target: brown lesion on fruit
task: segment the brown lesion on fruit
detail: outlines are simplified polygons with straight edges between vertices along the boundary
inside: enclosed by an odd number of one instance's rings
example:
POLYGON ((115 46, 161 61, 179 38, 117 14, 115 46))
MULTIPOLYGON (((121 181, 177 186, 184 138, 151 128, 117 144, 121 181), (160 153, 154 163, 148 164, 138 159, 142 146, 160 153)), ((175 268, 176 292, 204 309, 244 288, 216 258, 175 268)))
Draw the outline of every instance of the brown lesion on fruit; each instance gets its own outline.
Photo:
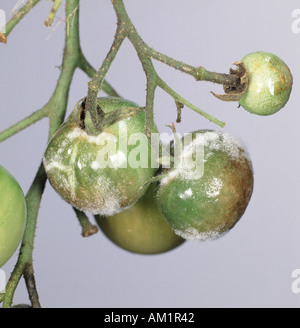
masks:
POLYGON ((288 67, 284 65, 282 65, 281 64, 280 69, 278 69, 270 65, 270 68, 279 76, 280 82, 277 83, 275 87, 275 93, 278 94, 282 91, 286 90, 287 88, 290 89, 292 88, 293 80, 292 75, 288 67))
POLYGON ((269 65, 270 70, 271 70, 278 76, 280 81, 277 81, 274 85, 274 94, 277 95, 279 94, 287 88, 288 86, 286 82, 286 80, 283 72, 280 72, 277 68, 272 66, 273 65, 269 65))
POLYGON ((230 68, 230 75, 234 75, 238 77, 237 82, 233 85, 224 85, 223 87, 225 94, 222 95, 211 92, 214 96, 220 100, 225 101, 239 101, 242 97, 246 91, 249 83, 248 72, 243 62, 236 62, 232 64, 238 67, 236 69, 230 68))
POLYGON ((251 162, 246 158, 241 157, 239 161, 231 161, 226 165, 226 169, 230 175, 230 183, 227 187, 227 191, 226 192, 228 199, 227 203, 233 205, 228 208, 229 217, 230 219, 226 221, 226 226, 231 230, 241 218, 245 212, 251 197, 253 190, 253 185, 254 181, 253 176, 253 170, 251 162), (229 200, 231 197, 236 199, 234 202, 229 200))
POLYGON ((287 88, 291 90, 292 89, 293 81, 293 77, 289 69, 286 67, 281 76, 281 80, 282 82, 286 87, 287 88))

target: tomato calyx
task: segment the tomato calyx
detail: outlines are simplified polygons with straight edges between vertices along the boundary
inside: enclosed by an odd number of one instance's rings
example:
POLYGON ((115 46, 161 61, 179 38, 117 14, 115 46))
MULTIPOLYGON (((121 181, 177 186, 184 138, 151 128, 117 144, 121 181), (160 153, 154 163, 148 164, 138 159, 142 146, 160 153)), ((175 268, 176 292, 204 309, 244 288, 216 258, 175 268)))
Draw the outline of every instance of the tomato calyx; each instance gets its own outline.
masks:
POLYGON ((232 64, 238 67, 236 69, 230 68, 230 75, 234 75, 237 76, 237 82, 233 85, 224 85, 223 87, 225 94, 222 95, 211 92, 214 96, 220 100, 228 102, 233 101, 239 101, 242 97, 246 91, 249 83, 248 74, 248 72, 244 63, 240 61, 236 62, 232 64))
POLYGON ((105 115, 104 111, 101 108, 99 104, 97 104, 97 121, 95 125, 92 121, 91 118, 86 109, 86 98, 84 98, 80 103, 79 105, 75 107, 75 114, 76 112, 76 108, 78 113, 77 118, 78 119, 77 124, 82 130, 91 132, 87 134, 93 135, 97 135, 102 132, 105 127, 106 126, 102 126, 99 123, 103 122, 105 115))
POLYGON ((89 135, 93 136, 97 136, 101 133, 108 127, 123 120, 134 116, 145 110, 145 107, 139 107, 139 106, 123 108, 112 112, 105 113, 99 104, 97 104, 97 124, 94 123, 90 114, 86 109, 86 97, 77 103, 73 112, 70 119, 75 122, 77 126, 83 130, 89 135))

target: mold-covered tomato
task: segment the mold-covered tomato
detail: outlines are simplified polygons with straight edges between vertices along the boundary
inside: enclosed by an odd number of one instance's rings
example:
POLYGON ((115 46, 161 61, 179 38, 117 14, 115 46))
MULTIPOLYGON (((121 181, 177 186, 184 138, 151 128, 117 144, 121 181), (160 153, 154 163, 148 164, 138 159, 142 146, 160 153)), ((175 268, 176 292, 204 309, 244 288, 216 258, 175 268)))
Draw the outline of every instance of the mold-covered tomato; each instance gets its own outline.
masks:
MULTIPOLYGON (((88 135, 82 126, 74 119, 76 111, 76 107, 73 113, 52 138, 45 153, 43 162, 48 177, 51 184, 61 197, 79 210, 97 214, 111 216, 133 205, 144 193, 147 188, 146 182, 155 174, 157 168, 151 168, 151 148, 144 133, 145 123, 145 113, 141 112, 133 117, 122 120, 106 128, 97 136, 88 135)), ((134 102, 119 98, 106 97, 98 99, 98 104, 104 113, 108 113, 130 107, 138 107, 134 102)))
POLYGON ((253 174, 252 165, 247 153, 240 142, 228 134, 215 131, 202 130, 191 133, 190 142, 184 145, 178 166, 170 170, 160 182, 157 194, 157 201, 162 214, 172 226, 177 234, 186 239, 192 239, 205 240, 218 238, 231 229, 236 224, 243 214, 249 202, 253 188, 253 174), (198 165, 193 166, 184 164, 186 159, 194 159, 197 151, 199 152, 198 165))

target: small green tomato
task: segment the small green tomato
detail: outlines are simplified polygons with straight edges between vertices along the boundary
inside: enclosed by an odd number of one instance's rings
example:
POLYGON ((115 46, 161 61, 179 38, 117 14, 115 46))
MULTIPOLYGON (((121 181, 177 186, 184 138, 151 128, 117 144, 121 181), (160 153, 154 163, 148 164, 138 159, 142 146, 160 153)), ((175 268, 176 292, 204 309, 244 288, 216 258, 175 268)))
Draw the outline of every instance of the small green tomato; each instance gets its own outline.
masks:
POLYGON ((162 214, 171 225, 176 233, 186 239, 208 240, 218 238, 233 228, 245 211, 251 196, 253 188, 253 176, 252 165, 248 155, 239 141, 228 134, 214 131, 201 130, 192 133, 192 141, 183 147, 181 158, 181 165, 170 170, 161 181, 157 194, 157 201, 162 214), (194 158, 196 165, 192 166, 185 164, 184 159, 190 159, 194 158), (196 151, 202 154, 196 162, 196 151))
POLYGON ((104 217, 96 216, 97 223, 103 232, 113 243, 126 250, 134 253, 143 254, 157 254, 169 251, 181 245, 185 240, 175 234, 171 226, 164 218, 161 214, 155 201, 155 185, 151 185, 145 194, 133 207, 111 217, 104 217))
POLYGON ((240 105, 249 112, 260 115, 270 115, 275 113, 285 106, 290 96, 293 82, 293 77, 288 67, 280 58, 273 54, 265 52, 254 52, 245 56, 242 60, 248 70, 249 84, 245 93, 239 101, 240 105))
MULTIPOLYGON (((81 211, 110 216, 115 214, 133 205, 145 192, 147 188, 146 183, 155 173, 157 169, 151 167, 151 148, 144 133, 145 119, 145 113, 141 112, 135 116, 118 122, 106 128, 97 136, 88 135, 74 118, 76 107, 73 113, 52 138, 46 150, 43 161, 47 175, 52 186, 63 199, 81 211), (137 147, 138 140, 134 137, 144 137, 137 147), (141 164, 142 155, 145 157, 145 163, 141 164)), ((119 98, 106 97, 98 99, 98 104, 105 113, 111 112, 130 107, 138 106, 131 101, 119 98)))
POLYGON ((0 166, 0 268, 12 257, 19 245, 22 239, 25 227, 27 214, 26 209, 26 205, 24 195, 21 188, 15 179, 7 170, 0 166))

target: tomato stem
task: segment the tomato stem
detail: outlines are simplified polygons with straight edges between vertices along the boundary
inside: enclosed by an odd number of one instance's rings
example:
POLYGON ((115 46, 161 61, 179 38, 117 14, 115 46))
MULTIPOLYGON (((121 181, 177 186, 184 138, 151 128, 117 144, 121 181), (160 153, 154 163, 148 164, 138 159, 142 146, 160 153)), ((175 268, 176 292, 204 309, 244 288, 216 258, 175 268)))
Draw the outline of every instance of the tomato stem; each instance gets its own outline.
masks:
POLYGON ((162 89, 174 98, 174 100, 186 106, 207 119, 212 122, 223 128, 225 125, 225 123, 217 119, 211 115, 202 110, 185 99, 177 93, 170 87, 161 79, 159 79, 158 85, 159 85, 161 89, 162 89))
POLYGON ((89 219, 85 213, 73 207, 80 225, 82 229, 82 233, 81 233, 83 237, 88 237, 93 235, 97 233, 98 231, 98 227, 95 225, 91 224, 91 221, 90 223, 89 219))
POLYGON ((62 2, 62 0, 55 0, 55 1, 45 22, 43 23, 48 27, 50 27, 52 24, 56 15, 56 14, 60 7, 62 2))
POLYGON ((47 115, 47 109, 44 107, 29 116, 15 124, 0 133, 0 142, 1 142, 7 139, 12 136, 42 119, 46 117, 47 115))
MULTIPOLYGON (((91 65, 87 60, 83 53, 81 52, 78 65, 79 65, 79 68, 84 72, 92 79, 97 72, 96 69, 91 66, 91 65)), ((107 94, 113 97, 120 97, 119 93, 118 93, 105 79, 102 84, 102 90, 107 94)))
POLYGON ((119 21, 124 22, 124 27, 128 32, 128 38, 134 47, 139 57, 146 75, 147 81, 146 106, 146 123, 145 132, 148 136, 154 123, 154 96, 156 88, 159 86, 170 95, 174 98, 175 102, 180 102, 212 122, 224 128, 225 123, 208 114, 186 100, 168 86, 158 75, 154 67, 151 59, 155 59, 180 71, 193 76, 197 80, 209 81, 215 83, 232 86, 238 84, 238 77, 234 74, 221 74, 207 71, 202 67, 194 67, 174 59, 155 50, 147 45, 143 40, 132 23, 126 11, 123 0, 111 0, 119 21))
MULTIPOLYGON (((66 14, 65 45, 60 76, 53 94, 44 107, 34 113, 11 127, 0 133, 0 142, 17 133, 36 122, 45 117, 49 117, 49 130, 48 141, 53 135, 60 126, 64 120, 68 102, 70 87, 76 68, 79 68, 92 77, 96 71, 88 62, 84 56, 80 47, 79 30, 79 0, 66 0, 66 14)), ((36 228, 39 209, 47 178, 43 165, 41 164, 32 184, 26 196, 27 210, 27 221, 18 259, 14 269, 8 281, 5 294, 1 294, 0 298, 0 302, 3 302, 3 307, 7 308, 12 306, 15 291, 22 276, 24 276, 32 307, 40 307, 39 299, 34 277, 33 262, 33 251, 36 228)), ((31 0, 7 23, 6 37, 14 27, 40 0, 31 0)), ((109 96, 118 96, 117 92, 105 81, 103 81, 103 89, 109 96)))
MULTIPOLYGON (((164 82, 159 77, 152 63, 152 59, 158 60, 178 70, 191 75, 197 80, 203 80, 221 84, 228 86, 235 86, 238 82, 238 76, 235 74, 221 74, 207 71, 202 67, 195 67, 176 60, 170 57, 156 51, 148 46, 139 35, 135 27, 132 23, 126 11, 123 0, 111 0, 117 16, 117 28, 112 45, 107 55, 99 69, 88 84, 88 92, 86 100, 86 113, 87 119, 93 123, 87 126, 86 132, 91 135, 98 135, 103 129, 102 119, 97 106, 97 100, 98 94, 104 86, 104 79, 120 48, 125 38, 128 38, 134 47, 142 64, 147 80, 145 114, 146 118, 145 123, 145 133, 149 138, 154 126, 154 102, 155 92, 158 86, 171 95, 175 101, 182 103, 219 126, 224 127, 224 123, 196 107, 176 93, 164 82)), ((87 72, 90 72, 90 68, 87 62, 81 57, 81 67, 84 67, 87 72)))
POLYGON ((127 32, 124 28, 123 24, 118 24, 117 30, 115 36, 113 43, 107 55, 98 71, 91 80, 88 85, 88 93, 86 103, 86 112, 87 118, 89 115, 94 126, 91 126, 87 128, 86 132, 91 135, 98 135, 101 131, 101 117, 99 117, 97 107, 97 98, 98 94, 102 87, 103 82, 105 77, 123 42, 126 37, 127 32))
POLYGON ((14 28, 22 19, 26 14, 30 12, 32 8, 40 2, 40 0, 29 0, 18 12, 14 14, 14 15, 7 23, 5 27, 5 33, 0 33, 2 35, 2 39, 0 36, 0 41, 4 42, 5 44, 7 38, 10 33, 14 28))
MULTIPOLYGON (((79 0, 66 0, 66 14, 65 45, 61 73, 53 94, 50 99, 44 107, 35 113, 0 134, 0 140, 3 140, 32 124, 45 116, 49 116, 49 132, 48 139, 50 140, 53 135, 60 126, 64 120, 68 102, 70 87, 76 68, 80 68, 92 76, 93 69, 84 57, 80 46, 79 33, 79 0)), ((33 263, 33 251, 36 228, 39 209, 47 178, 43 165, 41 164, 32 184, 26 196, 27 210, 27 221, 18 259, 14 269, 8 281, 6 288, 6 293, 0 297, 4 308, 11 307, 13 302, 14 294, 17 287, 22 276, 24 276, 30 299, 33 307, 40 307, 34 276, 33 263)), ((108 84, 104 83, 106 86, 106 91, 108 95, 116 95, 115 91, 108 84)), ((28 6, 16 16, 19 18, 30 10, 28 6)), ((30 1, 28 3, 35 4, 39 1, 30 1)))

